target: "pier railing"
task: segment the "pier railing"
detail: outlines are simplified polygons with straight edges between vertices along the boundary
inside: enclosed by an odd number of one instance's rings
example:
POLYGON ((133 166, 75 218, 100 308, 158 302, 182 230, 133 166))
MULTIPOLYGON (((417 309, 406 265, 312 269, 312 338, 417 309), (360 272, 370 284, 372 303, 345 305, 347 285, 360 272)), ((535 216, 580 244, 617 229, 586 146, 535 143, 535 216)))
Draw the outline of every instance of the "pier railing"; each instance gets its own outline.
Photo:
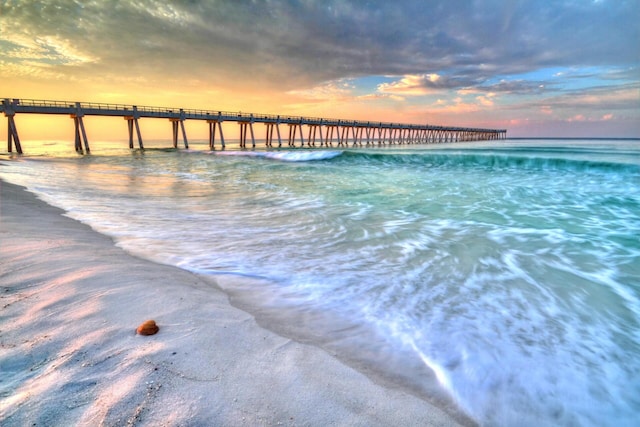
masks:
POLYGON ((267 131, 265 141, 266 146, 273 146, 273 130, 277 131, 278 146, 283 146, 279 124, 289 125, 288 146, 296 147, 296 136, 299 132, 300 147, 305 145, 303 126, 308 130, 307 145, 314 148, 317 142, 320 147, 338 145, 401 144, 411 144, 505 139, 507 130, 503 130, 399 123, 299 116, 235 112, 216 110, 192 109, 159 107, 89 102, 78 102, 4 98, 0 107, 8 120, 8 151, 11 152, 15 143, 17 153, 23 153, 13 116, 20 113, 70 115, 75 121, 75 145, 76 151, 90 151, 83 120, 83 116, 111 116, 122 117, 127 120, 129 131, 129 147, 133 148, 133 131, 135 127, 139 147, 143 148, 142 136, 138 124, 139 118, 160 118, 169 119, 173 126, 173 145, 177 148, 178 126, 182 131, 184 146, 188 148, 187 138, 184 120, 206 120, 209 125, 209 147, 215 149, 216 126, 218 131, 222 148, 226 147, 221 126, 223 122, 237 122, 240 126, 240 146, 245 149, 248 136, 247 131, 250 131, 252 146, 256 145, 253 123, 265 123, 267 131))

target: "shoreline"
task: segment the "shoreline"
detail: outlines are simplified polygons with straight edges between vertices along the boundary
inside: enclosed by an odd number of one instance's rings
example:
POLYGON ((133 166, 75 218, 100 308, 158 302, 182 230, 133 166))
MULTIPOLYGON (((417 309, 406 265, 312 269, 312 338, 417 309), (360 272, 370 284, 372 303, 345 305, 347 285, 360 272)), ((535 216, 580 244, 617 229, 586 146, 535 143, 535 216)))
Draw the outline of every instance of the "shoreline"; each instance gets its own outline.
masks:
POLYGON ((5 267, 0 274, 1 307, 0 314, 0 419, 4 425, 44 424, 73 425, 428 425, 450 426, 461 425, 451 415, 406 391, 381 385, 315 346, 297 342, 260 327, 253 316, 231 305, 227 294, 191 272, 134 257, 114 245, 113 240, 64 215, 64 211, 44 203, 23 188, 0 180, 0 263, 5 267), (157 335, 145 337, 134 334, 136 326, 148 319, 155 319, 161 329, 157 335))

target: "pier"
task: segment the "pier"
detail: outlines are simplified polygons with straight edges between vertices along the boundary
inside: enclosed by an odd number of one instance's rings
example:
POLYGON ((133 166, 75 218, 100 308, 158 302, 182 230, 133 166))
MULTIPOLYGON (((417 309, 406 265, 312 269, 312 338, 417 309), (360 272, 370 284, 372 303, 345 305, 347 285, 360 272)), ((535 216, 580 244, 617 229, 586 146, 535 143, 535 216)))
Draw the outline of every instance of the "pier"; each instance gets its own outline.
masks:
POLYGON ((209 149, 216 150, 216 132, 218 136, 220 149, 226 148, 222 125, 223 122, 236 122, 240 127, 240 148, 246 148, 249 140, 252 148, 256 147, 254 124, 264 124, 265 136, 264 141, 265 147, 284 146, 280 125, 289 130, 284 141, 288 147, 317 147, 378 145, 407 144, 419 144, 506 139, 507 130, 488 129, 380 122, 266 114, 247 113, 193 109, 154 107, 102 103, 55 101, 4 98, 0 107, 8 121, 7 152, 24 153, 14 118, 19 114, 40 114, 67 115, 73 119, 75 132, 75 150, 79 153, 90 153, 90 147, 83 118, 87 116, 106 116, 121 117, 127 121, 129 148, 134 149, 134 139, 140 149, 145 149, 138 121, 143 118, 165 119, 171 122, 173 147, 177 149, 180 134, 185 148, 189 148, 185 120, 207 121, 209 133, 209 149))

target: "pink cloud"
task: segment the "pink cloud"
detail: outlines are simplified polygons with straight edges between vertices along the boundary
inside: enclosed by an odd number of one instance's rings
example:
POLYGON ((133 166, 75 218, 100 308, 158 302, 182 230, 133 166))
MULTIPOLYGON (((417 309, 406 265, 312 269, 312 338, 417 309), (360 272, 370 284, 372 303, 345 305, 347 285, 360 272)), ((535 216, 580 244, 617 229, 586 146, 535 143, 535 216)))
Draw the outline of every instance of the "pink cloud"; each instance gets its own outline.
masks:
POLYGON ((379 84, 377 90, 382 93, 388 93, 408 95, 424 95, 430 93, 433 87, 437 85, 441 78, 438 74, 431 73, 433 74, 426 74, 406 75, 399 80, 392 82, 379 84))

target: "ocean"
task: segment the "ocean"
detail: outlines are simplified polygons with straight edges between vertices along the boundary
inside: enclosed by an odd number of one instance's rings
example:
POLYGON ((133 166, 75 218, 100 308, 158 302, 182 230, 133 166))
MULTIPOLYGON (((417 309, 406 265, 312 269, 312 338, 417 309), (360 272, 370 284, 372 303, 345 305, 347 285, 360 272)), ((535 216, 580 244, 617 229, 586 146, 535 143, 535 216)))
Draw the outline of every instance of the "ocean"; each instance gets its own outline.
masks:
POLYGON ((137 256, 186 269, 210 279, 230 296, 232 303, 253 314, 259 323, 279 333, 322 348, 380 382, 406 390, 450 409, 457 408, 482 425, 491 426, 632 426, 640 420, 640 140, 517 139, 487 142, 352 148, 241 150, 229 143, 225 151, 209 151, 205 141, 190 141, 191 149, 168 149, 170 141, 158 141, 145 151, 129 150, 123 141, 92 142, 92 155, 79 156, 68 141, 22 141, 26 156, 1 155, 0 178, 26 187, 40 198, 115 240, 117 245, 137 256))

